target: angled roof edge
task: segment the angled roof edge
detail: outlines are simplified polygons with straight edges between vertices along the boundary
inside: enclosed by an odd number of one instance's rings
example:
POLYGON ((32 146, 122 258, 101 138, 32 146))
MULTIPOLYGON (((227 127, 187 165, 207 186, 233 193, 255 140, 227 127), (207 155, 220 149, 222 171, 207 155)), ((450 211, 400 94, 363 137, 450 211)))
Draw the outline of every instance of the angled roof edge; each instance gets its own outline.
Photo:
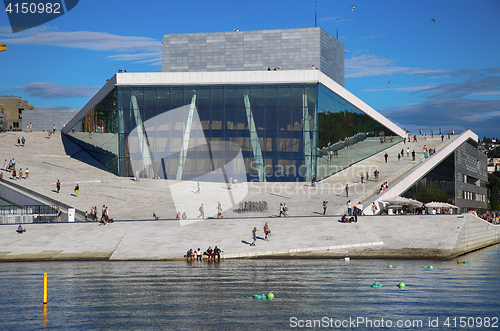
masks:
POLYGON ((73 117, 61 131, 62 133, 67 134, 81 119, 85 117, 88 112, 96 105, 106 97, 110 91, 112 91, 116 84, 116 74, 100 89, 82 109, 73 117))
POLYGON ((396 134, 403 138, 406 137, 405 131, 374 109, 350 92, 339 84, 323 73, 320 72, 320 82, 334 92, 361 110, 369 116, 378 122, 382 124, 387 128, 391 130, 396 134))
MULTIPOLYGON (((450 141, 432 156, 420 164, 404 177, 386 190, 380 195, 376 197, 373 201, 376 205, 389 197, 393 197, 401 195, 409 188, 426 175, 444 160, 462 144, 470 139, 478 142, 478 135, 468 129, 467 129, 456 138, 450 141)), ((364 209, 364 214, 371 215, 371 204, 368 202, 364 209)))

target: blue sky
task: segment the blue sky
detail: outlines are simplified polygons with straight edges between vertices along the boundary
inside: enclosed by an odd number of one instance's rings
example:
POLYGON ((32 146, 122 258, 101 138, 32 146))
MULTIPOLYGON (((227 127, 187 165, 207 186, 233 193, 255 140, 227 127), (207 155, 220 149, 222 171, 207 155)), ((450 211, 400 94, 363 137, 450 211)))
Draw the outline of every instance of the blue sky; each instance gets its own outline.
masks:
MULTIPOLYGON (((428 132, 441 128, 446 132, 452 128, 459 133, 468 127, 481 137, 500 137, 500 0, 466 1, 455 0, 409 1, 345 1, 317 0, 317 25, 335 37, 339 19, 339 39, 345 46, 345 87, 361 99, 399 125, 414 132, 421 128, 428 132)), ((38 108, 81 108, 100 87, 120 68, 131 72, 161 72, 161 42, 163 34, 201 32, 212 32, 314 27, 314 0, 260 1, 245 2, 227 1, 108 0, 104 1, 81 0, 76 7, 64 15, 43 25, 13 34, 5 10, 0 12, 0 43, 6 43, 9 49, 0 53, 0 95, 13 94, 21 96, 38 108)))

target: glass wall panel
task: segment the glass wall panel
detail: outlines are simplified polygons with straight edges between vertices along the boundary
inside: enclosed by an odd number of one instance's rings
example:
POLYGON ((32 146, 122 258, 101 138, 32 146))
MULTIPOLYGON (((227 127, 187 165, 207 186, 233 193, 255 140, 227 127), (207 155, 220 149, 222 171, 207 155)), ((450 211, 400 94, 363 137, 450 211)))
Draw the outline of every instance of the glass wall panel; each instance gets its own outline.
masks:
MULTIPOLYGON (((222 148, 224 142, 235 142, 225 146, 238 146, 245 160, 243 166, 248 180, 285 181, 302 181, 311 179, 304 177, 315 173, 314 164, 316 136, 317 86, 301 84, 279 84, 267 85, 258 84, 254 85, 154 86, 119 86, 90 111, 73 129, 72 138, 113 172, 121 176, 134 176, 137 169, 141 176, 180 179, 193 179, 221 168, 235 151, 222 148), (262 164, 258 169, 255 164, 262 164), (191 103, 194 99, 196 107, 191 103)), ((235 171, 238 166, 233 164, 235 171)))
POLYGON ((433 201, 438 202, 446 202, 451 204, 455 204, 454 197, 455 199, 455 153, 452 153, 424 177, 418 181, 401 196, 405 197, 415 199, 425 204, 433 201))
MULTIPOLYGON (((390 130, 324 86, 320 84, 317 93, 318 102, 317 121, 310 121, 317 124, 317 131, 312 127, 312 131, 317 132, 317 145, 315 149, 317 153, 317 180, 321 179, 331 175, 351 165, 375 154, 389 147, 402 141, 402 138, 395 134, 390 130)), ((314 93, 308 92, 308 103, 314 104, 314 93)))
POLYGON ((94 107, 88 112, 84 118, 77 123, 67 135, 70 139, 97 159, 100 160, 106 169, 113 173, 118 174, 119 139, 118 134, 117 89, 115 88, 94 107))
POLYGON ((157 174, 163 178, 195 178, 204 172, 217 170, 226 159, 228 154, 218 146, 208 147, 213 142, 233 142, 239 145, 244 157, 248 180, 264 180, 253 167, 256 157, 265 168, 260 170, 266 181, 309 181, 313 174, 319 180, 393 145, 402 139, 321 84, 255 84, 255 85, 121 86, 115 89, 92 109, 73 129, 69 135, 83 147, 97 157, 111 172, 124 176, 133 176, 137 167, 144 169, 141 175, 150 176, 157 174), (194 96, 196 109, 191 105, 194 96))

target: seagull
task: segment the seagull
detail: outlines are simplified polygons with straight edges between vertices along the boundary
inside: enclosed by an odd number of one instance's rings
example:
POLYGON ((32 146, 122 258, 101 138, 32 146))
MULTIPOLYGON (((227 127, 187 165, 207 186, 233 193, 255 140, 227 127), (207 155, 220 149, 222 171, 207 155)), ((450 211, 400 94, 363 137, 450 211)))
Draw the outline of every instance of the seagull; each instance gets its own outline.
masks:
POLYGON ((392 83, 390 82, 392 81, 388 81, 388 84, 392 83))
POLYGON ((356 6, 352 5, 352 12, 354 12, 355 7, 356 6))
POLYGON ((432 22, 436 22, 436 19, 431 19, 432 22))

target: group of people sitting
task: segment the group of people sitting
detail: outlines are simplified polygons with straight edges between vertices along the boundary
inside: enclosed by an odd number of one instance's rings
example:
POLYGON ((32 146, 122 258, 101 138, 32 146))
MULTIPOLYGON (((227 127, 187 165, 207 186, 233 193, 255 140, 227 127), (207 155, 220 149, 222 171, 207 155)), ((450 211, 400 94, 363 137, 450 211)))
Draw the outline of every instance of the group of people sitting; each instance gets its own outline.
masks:
POLYGON ((348 223, 357 222, 357 212, 356 214, 355 212, 354 217, 349 217, 345 214, 342 216, 340 221, 338 222, 344 223, 348 223))
POLYGON ((500 213, 490 212, 486 213, 485 212, 482 216, 478 216, 485 220, 493 224, 500 224, 500 213))
POLYGON ((185 256, 186 257, 186 261, 195 261, 197 260, 202 261, 204 255, 208 257, 208 261, 215 260, 217 258, 218 261, 220 261, 220 255, 222 251, 216 245, 213 251, 210 245, 209 248, 204 252, 203 253, 199 247, 197 251, 192 249, 188 250, 185 256))
POLYGON ((382 193, 384 191, 388 188, 388 182, 384 182, 379 189, 378 194, 382 193))
POLYGON ((176 215, 176 220, 180 220, 181 218, 183 219, 187 219, 187 216, 185 212, 181 213, 183 214, 181 216, 180 210, 176 215))

